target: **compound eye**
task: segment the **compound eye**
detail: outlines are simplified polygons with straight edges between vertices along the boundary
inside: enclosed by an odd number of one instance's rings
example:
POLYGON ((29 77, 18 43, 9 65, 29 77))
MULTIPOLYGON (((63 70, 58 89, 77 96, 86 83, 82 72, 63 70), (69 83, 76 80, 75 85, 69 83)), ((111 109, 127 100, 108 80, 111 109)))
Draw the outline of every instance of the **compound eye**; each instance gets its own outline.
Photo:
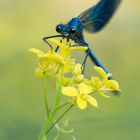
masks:
POLYGON ((76 30, 73 26, 70 30, 70 33, 74 34, 76 31, 76 30))
POLYGON ((60 33, 62 28, 61 29, 61 25, 57 25, 56 27, 56 31, 59 33, 60 33))

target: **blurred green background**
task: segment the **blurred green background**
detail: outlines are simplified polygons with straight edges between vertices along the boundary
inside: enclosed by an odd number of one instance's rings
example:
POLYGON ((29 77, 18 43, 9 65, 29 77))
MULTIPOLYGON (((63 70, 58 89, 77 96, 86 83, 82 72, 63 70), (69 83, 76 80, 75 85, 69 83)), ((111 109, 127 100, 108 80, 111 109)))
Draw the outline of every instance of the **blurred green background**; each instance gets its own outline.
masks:
MULTIPOLYGON (((36 140, 44 119, 43 85, 42 81, 34 76, 34 70, 37 65, 35 59, 28 51, 28 49, 34 47, 45 50, 48 46, 42 41, 42 37, 56 34, 55 29, 55 25, 61 22, 66 22, 73 17, 76 16, 86 9, 97 2, 97 0, 42 0, 0 0, 0 140, 36 140)), ((99 109, 94 109, 90 106, 86 111, 81 111, 77 109, 73 110, 69 115, 71 119, 71 127, 76 128, 73 134, 77 140, 87 140, 85 139, 94 140, 140 140, 140 94, 139 90, 140 68, 140 38, 139 40, 140 32, 140 0, 131 1, 133 0, 123 0, 123 1, 116 14, 106 28, 99 33, 94 35, 85 34, 86 38, 93 48, 96 53, 103 63, 109 70, 113 74, 115 79, 119 81, 122 91, 122 95, 119 97, 113 97, 109 99, 98 98, 99 105, 99 109)), ((92 65, 89 59, 88 66, 87 75, 92 75, 92 65)), ((67 136, 63 135, 59 138, 62 140, 66 139, 71 140, 71 135, 67 136)), ((82 58, 82 55, 78 54, 78 59, 82 58)))

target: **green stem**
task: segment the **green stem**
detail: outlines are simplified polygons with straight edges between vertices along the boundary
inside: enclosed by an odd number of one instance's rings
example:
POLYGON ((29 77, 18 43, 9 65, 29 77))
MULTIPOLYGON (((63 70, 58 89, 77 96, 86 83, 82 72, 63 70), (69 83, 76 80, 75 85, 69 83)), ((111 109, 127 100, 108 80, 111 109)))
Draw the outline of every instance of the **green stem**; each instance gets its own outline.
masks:
POLYGON ((67 102, 63 104, 58 107, 56 111, 57 111, 62 108, 71 103, 69 102, 67 102))
POLYGON ((56 99, 53 107, 51 112, 50 113, 49 118, 48 116, 48 121, 50 124, 56 112, 59 102, 61 95, 61 81, 62 75, 63 67, 61 67, 59 72, 57 81, 56 90, 57 88, 56 95, 56 99))
POLYGON ((45 73, 44 84, 44 97, 45 105, 47 116, 49 115, 49 109, 48 104, 47 91, 47 78, 45 73))
MULTIPOLYGON (((44 137, 46 137, 45 132, 46 132, 46 130, 48 127, 48 120, 46 116, 46 119, 44 123, 44 125, 40 133, 38 140, 44 140, 44 137)), ((46 138, 46 139, 47 139, 48 138, 46 138)))
POLYGON ((55 102, 51 112, 50 113, 49 117, 48 118, 48 123, 52 123, 51 122, 54 116, 57 109, 58 104, 61 96, 61 91, 60 78, 58 78, 57 87, 57 92, 55 93, 57 93, 55 102))
POLYGON ((74 105, 70 105, 70 107, 66 110, 65 111, 54 123, 50 126, 46 133, 46 136, 48 134, 51 129, 55 126, 55 124, 59 122, 68 112, 74 105))
MULTIPOLYGON (((57 89, 56 93, 56 97, 54 105, 51 112, 49 112, 49 114, 45 121, 45 122, 40 135, 39 140, 43 140, 44 137, 51 122, 56 112, 57 108, 61 95, 61 80, 62 74, 62 70, 61 68, 59 75, 57 76, 59 76, 57 80, 57 85, 56 89, 57 89)), ((45 101, 46 103, 46 98, 45 101)))

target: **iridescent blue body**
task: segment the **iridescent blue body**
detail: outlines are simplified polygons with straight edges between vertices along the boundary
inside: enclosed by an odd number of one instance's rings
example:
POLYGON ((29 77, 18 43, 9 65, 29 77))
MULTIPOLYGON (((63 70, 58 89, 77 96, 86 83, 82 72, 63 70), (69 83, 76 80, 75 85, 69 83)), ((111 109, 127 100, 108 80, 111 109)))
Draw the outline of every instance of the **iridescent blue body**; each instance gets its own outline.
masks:
MULTIPOLYGON (((88 44, 85 40, 83 34, 83 30, 84 30, 90 33, 95 33, 101 30, 108 22, 109 21, 119 5, 121 1, 122 0, 100 0, 96 5, 88 9, 82 13, 77 17, 73 18, 66 24, 60 24, 56 26, 56 31, 61 34, 60 35, 52 36, 53 37, 61 37, 74 40, 78 45, 86 46, 88 47, 87 56, 89 55, 92 61, 98 66, 102 68, 108 73, 107 69, 103 66, 97 58, 94 53, 91 49, 88 44)), ((43 39, 48 43, 46 40, 47 39, 52 37, 47 37, 43 39)))

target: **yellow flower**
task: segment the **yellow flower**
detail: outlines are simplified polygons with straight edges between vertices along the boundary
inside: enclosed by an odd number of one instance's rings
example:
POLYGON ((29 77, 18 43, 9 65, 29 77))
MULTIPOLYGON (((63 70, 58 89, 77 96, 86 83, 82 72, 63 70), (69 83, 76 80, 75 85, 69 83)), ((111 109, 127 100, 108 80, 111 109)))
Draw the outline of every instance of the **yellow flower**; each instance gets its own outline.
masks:
POLYGON ((75 47, 73 46, 74 44, 73 40, 72 42, 69 41, 68 43, 66 39, 62 39, 61 42, 58 40, 54 38, 50 38, 52 39, 48 39, 48 42, 55 45, 60 47, 60 54, 65 57, 70 57, 70 56, 73 50, 74 51, 86 51, 87 49, 87 47, 81 46, 77 46, 75 47))
POLYGON ((64 66, 65 62, 65 61, 61 55, 53 51, 49 51, 46 53, 43 52, 37 49, 33 49, 35 48, 29 50, 32 52, 32 53, 37 55, 39 61, 39 65, 40 71, 38 68, 37 73, 38 76, 39 74, 42 78, 41 74, 42 75, 44 73, 53 73, 51 74, 58 72, 59 68, 62 66, 64 66), (42 71, 42 74, 41 73, 42 71))
POLYGON ((76 64, 73 71, 73 75, 76 76, 81 74, 81 64, 76 64))
POLYGON ((87 85, 83 83, 80 83, 77 88, 73 87, 63 87, 62 89, 62 93, 67 96, 74 97, 76 98, 76 102, 79 108, 81 109, 85 109, 87 106, 87 102, 88 102, 95 107, 99 106, 97 105, 97 101, 90 95, 92 92, 92 87, 87 85))
POLYGON ((77 83, 80 83, 83 79, 84 81, 84 75, 82 73, 81 68, 81 64, 76 64, 74 67, 73 72, 72 73, 74 77, 74 81, 77 83))
POLYGON ((110 80, 108 79, 111 74, 109 73, 110 74, 106 74, 106 73, 102 68, 98 67, 94 67, 94 68, 101 76, 103 78, 104 88, 107 88, 112 90, 116 90, 116 91, 120 90, 119 87, 119 83, 118 85, 117 81, 113 80, 110 80))
POLYGON ((70 57, 71 55, 71 51, 69 46, 72 45, 73 45, 74 42, 67 42, 67 40, 66 39, 62 39, 61 42, 58 40, 54 38, 50 38, 52 39, 48 39, 48 42, 59 47, 60 49, 58 52, 58 54, 62 56, 65 61, 65 64, 63 69, 63 73, 67 73, 71 71, 72 71, 73 68, 75 64, 75 59, 71 59, 70 57))
POLYGON ((74 51, 86 51, 87 49, 87 47, 82 46, 78 46, 74 47, 73 44, 74 46, 74 41, 67 41, 67 39, 62 39, 60 42, 58 39, 52 38, 50 39, 48 39, 48 41, 49 43, 58 47, 59 47, 59 50, 57 52, 64 58, 65 62, 64 68, 63 69, 63 73, 68 73, 73 70, 75 63, 75 59, 72 59, 71 57, 71 53, 74 51))
POLYGON ((65 64, 63 69, 63 73, 68 73, 72 71, 74 67, 75 63, 75 59, 68 58, 64 58, 65 60, 65 64))
POLYGON ((91 80, 91 84, 93 88, 93 91, 96 92, 97 92, 102 96, 106 98, 108 98, 111 96, 106 95, 105 92, 110 91, 120 91, 119 87, 119 83, 118 85, 117 81, 113 80, 109 80, 108 78, 110 75, 111 74, 106 74, 106 73, 102 68, 98 67, 94 67, 94 68, 96 71, 97 72, 101 75, 102 79, 101 81, 98 77, 92 77, 91 80))
POLYGON ((64 86, 66 86, 70 83, 71 79, 71 78, 63 76, 61 80, 61 84, 64 86))
POLYGON ((36 68, 35 72, 36 76, 40 78, 44 78, 45 75, 43 74, 45 74, 43 70, 38 67, 39 68, 36 68))
POLYGON ((80 83, 84 80, 84 76, 81 72, 81 64, 74 64, 74 65, 71 71, 69 71, 69 75, 68 75, 63 72, 62 82, 61 80, 61 82, 63 86, 68 86, 70 84, 75 84, 76 85, 80 83))
POLYGON ((35 48, 30 49, 28 50, 34 54, 36 54, 38 58, 43 58, 47 59, 51 61, 53 61, 60 64, 64 64, 65 62, 62 56, 57 53, 53 51, 49 51, 46 53, 43 52, 35 48))
POLYGON ((91 80, 91 84, 93 88, 94 93, 95 92, 99 92, 97 91, 100 90, 100 87, 101 89, 104 84, 98 77, 92 77, 91 80))

